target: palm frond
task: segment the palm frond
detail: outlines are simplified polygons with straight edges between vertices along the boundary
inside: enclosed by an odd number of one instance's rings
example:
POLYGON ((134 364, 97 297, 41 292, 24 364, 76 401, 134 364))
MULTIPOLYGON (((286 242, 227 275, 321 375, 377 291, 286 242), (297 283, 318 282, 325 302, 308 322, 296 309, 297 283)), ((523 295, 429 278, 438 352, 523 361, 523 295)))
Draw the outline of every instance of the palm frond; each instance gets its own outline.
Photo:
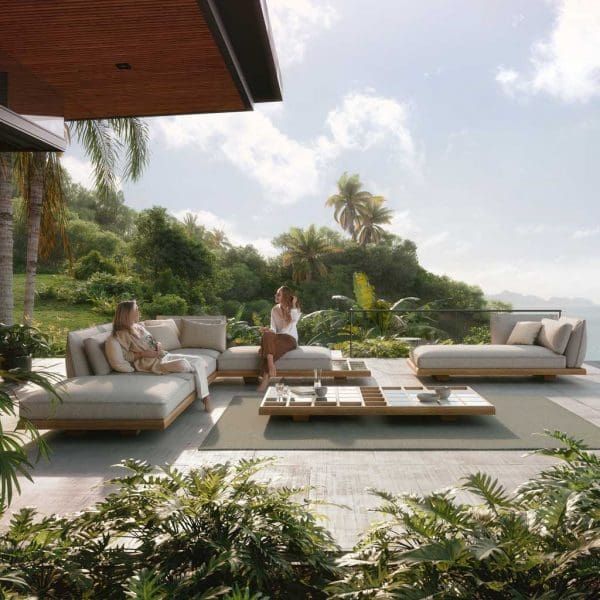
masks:
POLYGON ((127 152, 123 174, 124 179, 133 181, 138 180, 149 161, 149 127, 145 121, 136 117, 118 118, 109 119, 109 123, 112 128, 121 141, 121 146, 127 152))

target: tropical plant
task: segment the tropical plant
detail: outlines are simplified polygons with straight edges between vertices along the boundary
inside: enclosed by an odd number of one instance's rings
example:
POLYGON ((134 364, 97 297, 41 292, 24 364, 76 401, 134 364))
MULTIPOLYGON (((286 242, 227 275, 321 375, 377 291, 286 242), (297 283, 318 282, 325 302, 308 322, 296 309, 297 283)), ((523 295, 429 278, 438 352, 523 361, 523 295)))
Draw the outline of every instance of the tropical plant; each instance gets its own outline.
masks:
POLYGON ((380 336, 353 340, 351 345, 349 341, 345 341, 334 344, 334 349, 341 350, 344 357, 363 358, 405 358, 409 356, 410 347, 403 339, 388 338, 380 336))
POLYGON ((365 208, 367 202, 373 195, 369 192, 361 190, 362 184, 358 174, 350 175, 346 171, 337 181, 338 191, 327 199, 326 206, 334 207, 334 218, 346 232, 347 231, 355 241, 358 227, 359 217, 361 213, 365 208))
POLYGON ((394 495, 379 491, 373 493, 382 501, 379 511, 384 517, 361 540, 353 553, 343 558, 340 564, 345 570, 345 576, 329 588, 332 598, 340 600, 379 598, 467 598, 475 600, 493 600, 535 598, 547 600, 588 599, 600 597, 600 457, 585 450, 586 446, 580 441, 554 430, 546 434, 562 443, 563 447, 533 452, 564 461, 545 470, 510 494, 491 476, 479 472, 468 476, 458 488, 425 495, 394 495), (472 493, 481 504, 458 503, 455 494, 472 493))
POLYGON ((356 227, 356 240, 360 245, 364 246, 371 243, 378 243, 383 239, 385 232, 381 225, 390 223, 393 216, 393 211, 383 206, 385 199, 380 196, 372 196, 366 200, 365 204, 359 211, 356 227))
MULTIPOLYGON (((279 487, 254 479, 265 460, 242 460, 237 465, 223 464, 184 472, 168 466, 159 474, 145 463, 129 460, 121 463, 128 473, 111 481, 114 491, 92 509, 68 518, 54 516, 39 518, 33 509, 23 509, 12 517, 8 529, 0 538, 0 578, 8 573, 24 582, 29 595, 48 598, 168 598, 172 600, 221 598, 258 599, 264 591, 270 599, 323 598, 322 590, 338 573, 334 565, 334 554, 338 549, 327 531, 319 525, 306 500, 296 501, 298 495, 306 496, 308 489, 279 487)), ((5 592, 18 591, 17 584, 6 580, 1 584, 5 592)))
MULTIPOLYGON (((32 441, 36 444, 38 451, 38 458, 49 456, 49 448, 46 442, 39 432, 25 416, 21 415, 18 426, 20 430, 6 430, 0 419, 0 515, 4 512, 11 502, 15 491, 20 492, 19 476, 23 476, 31 481, 31 472, 33 465, 28 455, 27 444, 32 441)), ((10 371, 0 370, 0 416, 16 417, 17 398, 15 393, 18 386, 33 384, 43 389, 50 395, 54 402, 60 402, 61 399, 53 384, 58 379, 54 374, 15 369, 10 371)), ((0 579, 2 574, 0 570, 0 579)))
POLYGON ((323 260, 325 256, 337 251, 328 234, 328 230, 324 228, 318 229, 312 224, 306 229, 292 227, 289 231, 274 240, 274 245, 283 248, 282 260, 284 267, 292 267, 292 276, 295 282, 310 281, 317 276, 324 277, 327 273, 327 267, 323 260))
POLYGON ((227 337, 228 345, 234 346, 249 345, 259 345, 261 336, 260 331, 260 325, 250 325, 247 321, 242 319, 245 309, 245 305, 240 305, 233 317, 227 319, 227 337))
POLYGON ((116 272, 116 264, 111 260, 104 257, 97 250, 93 250, 76 261, 73 270, 74 277, 78 280, 85 280, 92 276, 93 274, 98 272, 112 274, 113 276, 116 272))
POLYGON ((47 337, 36 328, 25 324, 18 324, 6 325, 0 322, 0 359, 4 368, 12 368, 11 361, 23 357, 46 355, 50 350, 47 337))
POLYGON ((141 309, 144 315, 149 318, 156 318, 157 315, 187 315, 189 310, 188 304, 185 299, 175 294, 159 294, 154 295, 151 302, 142 302, 141 309))

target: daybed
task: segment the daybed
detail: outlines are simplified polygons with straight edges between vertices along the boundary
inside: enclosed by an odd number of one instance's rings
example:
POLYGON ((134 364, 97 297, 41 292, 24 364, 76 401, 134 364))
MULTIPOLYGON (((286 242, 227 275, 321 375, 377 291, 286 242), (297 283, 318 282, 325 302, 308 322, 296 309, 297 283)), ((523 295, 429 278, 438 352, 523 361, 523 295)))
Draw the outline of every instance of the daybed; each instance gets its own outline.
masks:
MULTIPOLYGON (((35 390, 20 401, 20 415, 29 418, 39 429, 90 430, 124 430, 165 429, 196 399, 192 374, 186 373, 160 375, 136 372, 115 372, 110 366, 104 353, 104 344, 111 331, 111 324, 70 332, 67 339, 66 369, 68 378, 56 386, 63 399, 61 404, 54 403, 44 390, 35 390)), ((144 322, 147 328, 166 350, 184 354, 200 355, 205 359, 209 383, 224 377, 243 377, 248 380, 257 378, 259 365, 258 346, 226 348, 226 323, 224 317, 175 317, 144 322)), ((287 377, 311 377, 314 369, 322 369, 324 377, 344 378, 370 376, 363 361, 335 360, 327 348, 301 346, 282 357, 276 364, 279 375, 287 377)))
POLYGON ((458 344, 454 345, 424 345, 413 348, 408 363, 417 376, 433 376, 439 379, 445 379, 452 375, 469 376, 543 376, 548 380, 554 380, 557 375, 574 374, 587 374, 582 366, 586 350, 586 320, 564 317, 557 319, 556 315, 524 313, 493 313, 490 318, 491 344, 475 345, 458 344))

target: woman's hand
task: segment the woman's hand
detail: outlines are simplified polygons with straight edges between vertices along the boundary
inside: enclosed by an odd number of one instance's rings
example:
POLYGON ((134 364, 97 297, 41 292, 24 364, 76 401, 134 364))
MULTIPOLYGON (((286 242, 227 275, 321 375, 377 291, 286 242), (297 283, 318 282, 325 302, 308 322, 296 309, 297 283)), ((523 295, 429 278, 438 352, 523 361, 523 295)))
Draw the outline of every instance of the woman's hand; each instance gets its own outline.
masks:
POLYGON ((156 345, 156 351, 160 354, 162 351, 162 346, 161 342, 157 342, 156 345))
POLYGON ((268 327, 260 327, 260 333, 263 334, 270 331, 272 330, 268 327))
POLYGON ((292 306, 293 308, 297 308, 298 304, 298 298, 295 296, 293 296, 292 299, 292 306))

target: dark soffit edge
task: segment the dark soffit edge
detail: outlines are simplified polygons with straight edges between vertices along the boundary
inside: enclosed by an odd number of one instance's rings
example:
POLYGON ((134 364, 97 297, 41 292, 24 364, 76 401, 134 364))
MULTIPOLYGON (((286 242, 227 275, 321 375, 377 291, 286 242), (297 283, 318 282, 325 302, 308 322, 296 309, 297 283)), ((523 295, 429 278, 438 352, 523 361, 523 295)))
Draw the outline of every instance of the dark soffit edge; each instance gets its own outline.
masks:
POLYGON ((217 13, 225 31, 226 36, 232 49, 254 102, 269 102, 282 100, 282 90, 280 74, 275 47, 272 36, 265 0, 198 0, 210 4, 213 10, 217 13))
POLYGON ((35 151, 52 152, 57 151, 61 152, 65 150, 67 145, 66 140, 43 128, 26 118, 14 112, 3 106, 0 106, 0 151, 35 151))

